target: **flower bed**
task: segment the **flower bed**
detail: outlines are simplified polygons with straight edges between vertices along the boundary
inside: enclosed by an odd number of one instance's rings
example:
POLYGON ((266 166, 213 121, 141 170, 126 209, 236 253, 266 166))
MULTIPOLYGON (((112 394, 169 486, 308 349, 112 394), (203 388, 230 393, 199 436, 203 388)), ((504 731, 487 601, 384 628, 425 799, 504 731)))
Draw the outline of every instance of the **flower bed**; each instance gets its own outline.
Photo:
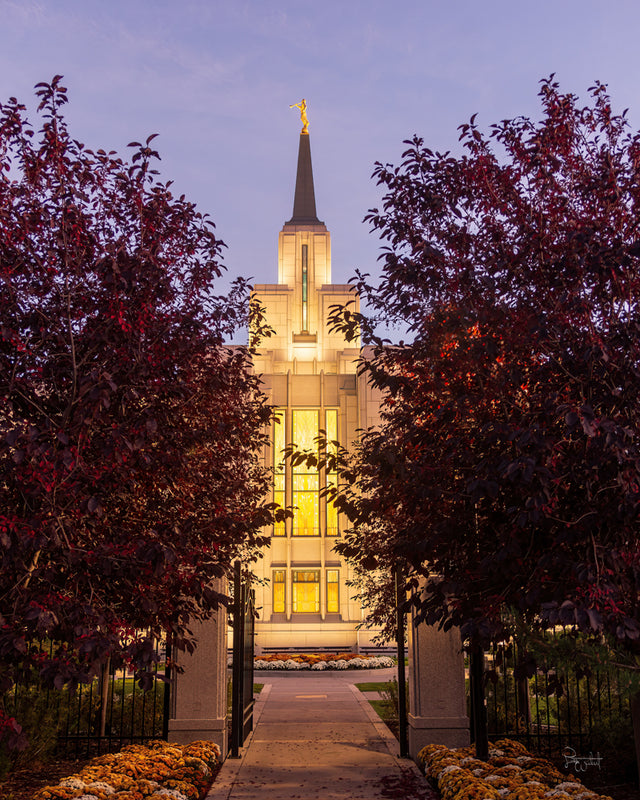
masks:
POLYGON ((302 653, 298 654, 282 653, 276 653, 263 656, 254 659, 254 669, 259 670, 333 670, 386 668, 395 666, 395 661, 387 656, 368 656, 355 654, 350 653, 302 653))
POLYGON ((62 780, 55 786, 46 786, 35 794, 33 800, 199 800, 203 798, 214 777, 215 771, 220 765, 220 750, 215 743, 204 741, 198 741, 185 745, 169 744, 163 741, 155 741, 145 745, 128 745, 119 752, 103 755, 94 759, 77 773, 62 780))
POLYGON ((612 800, 607 796, 598 794, 588 789, 574 775, 564 775, 546 759, 532 755, 518 742, 510 740, 499 740, 489 751, 489 757, 487 762, 475 758, 475 747, 469 747, 451 750, 443 745, 428 745, 420 751, 418 757, 427 777, 431 779, 437 787, 443 800, 612 800))

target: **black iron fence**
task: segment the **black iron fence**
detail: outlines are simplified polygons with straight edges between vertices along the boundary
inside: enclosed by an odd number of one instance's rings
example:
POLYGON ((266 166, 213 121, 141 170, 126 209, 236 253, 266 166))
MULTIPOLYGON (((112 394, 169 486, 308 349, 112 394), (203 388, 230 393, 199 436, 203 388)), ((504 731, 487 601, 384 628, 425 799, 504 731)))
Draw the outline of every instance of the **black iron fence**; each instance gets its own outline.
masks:
POLYGON ((573 752, 580 755, 599 752, 619 759, 625 750, 633 761, 633 726, 631 716, 631 700, 640 687, 640 677, 637 672, 611 667, 604 658, 601 668, 588 668, 579 662, 555 664, 538 660, 537 667, 530 677, 521 677, 515 668, 525 656, 514 641, 498 646, 486 654, 486 676, 485 691, 489 738, 494 740, 505 736, 520 740, 526 747, 551 756, 558 756, 573 752))
POLYGON ((0 706, 23 725, 30 743, 30 751, 35 755, 56 751, 68 757, 82 757, 119 749, 124 744, 149 740, 155 738, 167 738, 170 701, 168 677, 168 654, 164 642, 157 642, 156 653, 160 660, 155 668, 156 678, 151 689, 145 692, 138 686, 132 673, 125 669, 111 669, 107 663, 98 678, 73 690, 66 688, 59 691, 42 687, 35 673, 18 683, 0 699, 0 706))
POLYGON ((233 591, 233 611, 232 615, 233 633, 232 705, 231 722, 231 756, 237 759, 239 751, 253 727, 253 709, 254 705, 253 692, 254 637, 255 621, 254 594, 248 581, 242 576, 240 563, 236 562, 235 567, 233 591))

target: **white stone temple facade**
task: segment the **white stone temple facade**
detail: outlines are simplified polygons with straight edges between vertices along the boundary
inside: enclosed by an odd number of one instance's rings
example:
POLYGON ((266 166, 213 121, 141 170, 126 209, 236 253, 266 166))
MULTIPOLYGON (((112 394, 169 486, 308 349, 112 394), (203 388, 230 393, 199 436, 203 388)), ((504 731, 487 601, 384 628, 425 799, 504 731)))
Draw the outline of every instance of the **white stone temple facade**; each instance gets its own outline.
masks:
POLYGON ((256 588, 256 649, 313 648, 357 649, 371 645, 372 631, 358 630, 363 611, 351 597, 353 591, 349 586, 350 568, 332 549, 345 523, 333 505, 322 496, 322 489, 338 481, 336 475, 283 461, 282 449, 293 442, 300 449, 313 448, 318 431, 325 430, 329 439, 349 448, 360 430, 377 423, 379 399, 364 379, 356 374, 359 344, 346 341, 342 335, 329 330, 328 317, 331 306, 351 302, 353 310, 358 310, 358 298, 348 285, 331 284, 331 236, 324 223, 317 219, 309 137, 305 126, 300 136, 293 214, 279 234, 277 283, 256 285, 253 293, 265 310, 266 322, 275 332, 262 342, 260 354, 254 361, 255 371, 263 377, 264 389, 276 411, 270 446, 265 454, 266 463, 275 469, 273 500, 293 509, 293 518, 272 527, 271 542, 257 566, 258 576, 267 580, 256 588))

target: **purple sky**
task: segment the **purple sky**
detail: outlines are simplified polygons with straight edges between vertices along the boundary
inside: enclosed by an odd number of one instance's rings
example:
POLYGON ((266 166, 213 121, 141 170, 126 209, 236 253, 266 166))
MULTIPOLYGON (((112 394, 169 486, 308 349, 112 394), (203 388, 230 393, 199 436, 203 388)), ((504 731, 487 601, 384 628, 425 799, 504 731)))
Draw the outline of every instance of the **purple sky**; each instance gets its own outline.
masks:
POLYGON ((377 204, 380 195, 370 177, 375 161, 398 162, 404 140, 418 132, 433 149, 457 151, 457 127, 477 111, 480 126, 516 115, 539 117, 538 81, 555 71, 562 89, 583 96, 595 79, 608 83, 616 111, 628 107, 631 124, 640 129, 640 4, 635 0, 539 0, 533 4, 511 0, 314 0, 182 0, 0 0, 0 101, 14 95, 34 110, 33 84, 63 73, 70 100, 66 113, 72 135, 93 148, 114 149, 125 155, 127 143, 157 132, 162 174, 212 217, 228 248, 225 260, 231 275, 252 276, 257 283, 276 281, 277 232, 291 215, 300 117, 288 104, 307 98, 318 214, 332 232, 334 282, 345 282, 357 267, 374 270, 379 244, 361 221, 368 208, 377 204))

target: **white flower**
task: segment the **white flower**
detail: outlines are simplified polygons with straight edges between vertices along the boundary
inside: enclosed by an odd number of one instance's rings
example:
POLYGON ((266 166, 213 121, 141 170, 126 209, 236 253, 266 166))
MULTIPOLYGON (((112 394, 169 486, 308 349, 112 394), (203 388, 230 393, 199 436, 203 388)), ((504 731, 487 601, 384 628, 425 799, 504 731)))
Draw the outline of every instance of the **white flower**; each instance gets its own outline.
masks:
POLYGON ((182 793, 175 789, 162 788, 162 789, 157 790, 156 794, 163 795, 174 798, 176 800, 188 800, 188 798, 182 793))
POLYGON ((107 794, 111 794, 115 793, 115 789, 109 784, 105 782, 101 781, 97 781, 86 784, 86 789, 96 789, 102 791, 107 794))
POLYGON ((261 659, 256 659, 254 662, 254 668, 258 670, 270 669, 269 668, 269 662, 265 661, 261 659))
POLYGON ((348 664, 346 660, 342 659, 335 661, 334 663, 335 669, 341 670, 345 670, 348 669, 348 664))
POLYGON ((323 661, 319 661, 315 663, 311 666, 312 671, 313 670, 323 670, 327 669, 327 662, 323 661))
POLYGON ((292 659, 288 659, 284 664, 284 668, 287 669, 292 670, 296 670, 300 668, 300 664, 292 659))
POLYGON ((79 778, 75 777, 71 777, 63 780, 59 782, 60 786, 68 787, 74 789, 84 790, 88 786, 79 778))
POLYGON ((457 771, 463 769, 457 765, 449 765, 444 767, 438 775, 436 780, 440 781, 443 776, 452 772, 457 771))

